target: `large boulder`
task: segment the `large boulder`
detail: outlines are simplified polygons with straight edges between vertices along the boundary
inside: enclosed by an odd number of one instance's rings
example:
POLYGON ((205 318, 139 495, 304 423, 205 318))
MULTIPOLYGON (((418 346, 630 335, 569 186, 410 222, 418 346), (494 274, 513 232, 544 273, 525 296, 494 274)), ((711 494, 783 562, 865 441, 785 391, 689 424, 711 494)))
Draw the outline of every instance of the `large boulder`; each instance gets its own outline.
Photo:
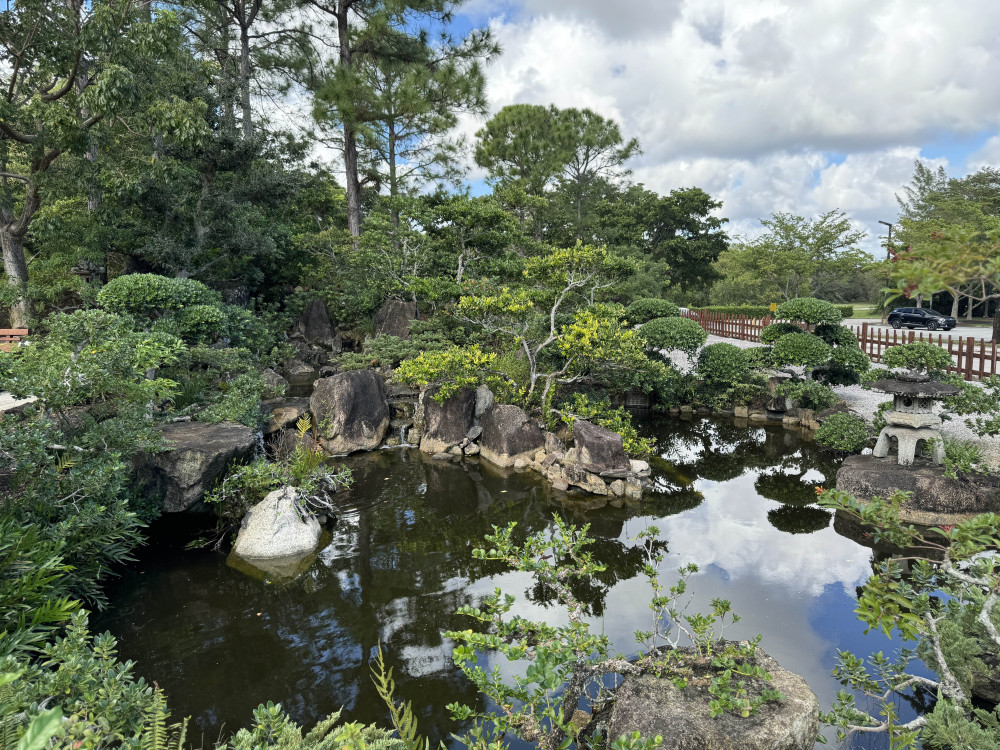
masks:
POLYGON ((521 408, 513 405, 500 405, 494 404, 482 414, 481 422, 482 432, 480 439, 481 454, 485 459, 502 467, 512 467, 518 458, 530 462, 535 452, 546 444, 543 432, 527 415, 521 408))
POLYGON ((325 303, 321 300, 315 299, 306 308, 299 317, 295 327, 295 333, 299 334, 306 342, 320 346, 335 353, 341 353, 343 345, 341 337, 335 332, 325 303))
POLYGON ((784 694, 784 701, 762 705, 751 717, 743 718, 728 712, 716 718, 711 717, 707 687, 709 678, 690 679, 687 687, 679 690, 669 678, 648 675, 626 677, 616 692, 614 704, 606 718, 605 737, 612 739, 637 731, 644 737, 663 736, 662 750, 813 750, 817 739, 819 727, 819 702, 803 678, 784 669, 763 651, 757 650, 756 662, 773 676, 768 686, 784 694))
POLYGON ((393 335, 407 340, 410 336, 409 327, 411 322, 417 319, 417 302, 388 299, 376 313, 373 317, 373 325, 374 335, 393 335))
POLYGON ((389 427, 390 415, 384 382, 380 376, 371 370, 353 370, 318 380, 310 400, 310 408, 320 443, 324 449, 333 454, 343 454, 366 450, 372 450, 380 446, 389 427))
POLYGON ((630 471, 630 461, 623 448, 623 440, 621 435, 608 429, 577 418, 573 423, 574 445, 572 452, 573 460, 582 468, 591 473, 613 475, 617 478, 623 478, 630 471))
POLYGON ((159 453, 140 457, 137 467, 137 480, 147 493, 163 495, 163 512, 182 512, 198 504, 231 464, 244 459, 252 453, 255 442, 253 430, 242 425, 227 423, 212 424, 199 422, 181 422, 164 425, 158 428, 164 437, 167 449, 159 453))
POLYGON ((968 476, 961 479, 952 479, 945 476, 943 468, 928 463, 903 466, 897 463, 895 457, 851 456, 846 459, 837 473, 836 488, 852 494, 861 500, 869 500, 875 497, 887 497, 895 490, 909 491, 913 495, 902 505, 900 517, 904 522, 928 526, 952 525, 972 516, 987 512, 1000 513, 1000 481, 995 477, 968 476))
POLYGON ((260 502, 251 508, 243 518, 242 524, 232 551, 234 555, 247 559, 283 559, 300 557, 314 552, 321 536, 321 528, 315 517, 308 515, 303 520, 298 510, 295 490, 290 487, 284 487, 270 493, 260 502))
POLYGON ((424 391, 420 398, 420 407, 423 411, 423 421, 424 427, 419 449, 425 453, 433 454, 443 452, 463 441, 474 426, 474 417, 476 401, 476 391, 471 388, 463 388, 439 404, 434 398, 437 389, 424 391))
POLYGON ((294 429, 299 419, 309 412, 309 399, 301 397, 293 398, 277 398, 261 402, 261 410, 265 418, 264 435, 269 436, 280 430, 287 429, 294 429))

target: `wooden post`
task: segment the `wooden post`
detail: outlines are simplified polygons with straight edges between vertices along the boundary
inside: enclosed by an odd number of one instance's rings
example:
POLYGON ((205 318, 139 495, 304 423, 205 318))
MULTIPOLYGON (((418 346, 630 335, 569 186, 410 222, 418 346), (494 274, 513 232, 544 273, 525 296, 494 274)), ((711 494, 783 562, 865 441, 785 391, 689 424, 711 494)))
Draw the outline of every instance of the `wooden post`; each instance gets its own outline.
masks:
POLYGON ((974 367, 975 339, 971 336, 966 339, 966 363, 964 379, 971 381, 973 377, 974 367))

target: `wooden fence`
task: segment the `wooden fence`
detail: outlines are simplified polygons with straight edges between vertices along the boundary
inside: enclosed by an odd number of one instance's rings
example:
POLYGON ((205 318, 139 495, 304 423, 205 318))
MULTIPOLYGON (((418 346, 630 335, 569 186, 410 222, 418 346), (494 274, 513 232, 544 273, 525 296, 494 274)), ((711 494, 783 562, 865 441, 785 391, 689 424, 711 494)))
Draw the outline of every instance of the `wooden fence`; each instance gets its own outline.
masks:
MULTIPOLYGON (((974 337, 909 330, 903 331, 874 327, 864 322, 860 324, 847 323, 847 327, 857 336, 859 346, 873 362, 881 362, 886 349, 896 345, 921 342, 933 344, 945 350, 951 355, 953 364, 948 371, 960 374, 967 381, 981 380, 992 375, 1000 375, 1000 364, 998 360, 997 341, 988 342, 974 337)), ((696 321, 711 335, 749 341, 760 342, 760 331, 773 321, 768 317, 758 319, 712 312, 688 311, 684 316, 696 321)))

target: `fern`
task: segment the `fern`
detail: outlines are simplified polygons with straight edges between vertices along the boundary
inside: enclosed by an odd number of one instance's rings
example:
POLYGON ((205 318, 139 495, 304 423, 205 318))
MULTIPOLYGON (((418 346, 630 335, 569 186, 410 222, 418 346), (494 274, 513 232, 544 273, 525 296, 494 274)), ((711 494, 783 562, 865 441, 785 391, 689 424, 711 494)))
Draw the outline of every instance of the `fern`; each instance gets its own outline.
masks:
POLYGON ((178 724, 168 725, 167 720, 169 712, 161 690, 154 690, 151 706, 143 713, 143 726, 139 736, 139 750, 182 750, 186 739, 187 719, 178 724))
POLYGON ((392 675, 393 670, 390 666, 387 670, 380 643, 377 648, 377 656, 372 671, 372 678, 378 693, 388 708, 393 726, 407 750, 429 750, 430 742, 417 734, 417 723, 412 711, 412 702, 398 702, 394 700, 395 685, 392 675))

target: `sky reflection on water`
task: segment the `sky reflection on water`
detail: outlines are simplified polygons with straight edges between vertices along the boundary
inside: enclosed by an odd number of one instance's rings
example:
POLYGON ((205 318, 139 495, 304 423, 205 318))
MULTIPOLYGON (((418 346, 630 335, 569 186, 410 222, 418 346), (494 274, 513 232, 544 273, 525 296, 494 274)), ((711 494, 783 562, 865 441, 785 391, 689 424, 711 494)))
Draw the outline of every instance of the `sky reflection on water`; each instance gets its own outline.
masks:
POLYGON ((492 526, 517 521, 526 534, 549 527, 552 512, 560 512, 576 523, 592 523, 596 556, 608 565, 606 598, 592 590, 593 627, 608 634, 619 651, 635 653, 634 630, 649 627, 649 586, 641 573, 642 557, 630 541, 642 528, 657 525, 668 550, 661 568, 667 582, 679 566, 693 562, 702 569, 691 581, 695 611, 708 609, 711 598, 726 598, 744 619, 725 634, 742 639, 762 632, 762 646, 787 668, 804 676, 827 710, 839 686, 830 674, 838 647, 862 654, 899 647, 879 634, 866 635, 853 613, 855 590, 871 572, 872 551, 834 531, 831 514, 815 507, 815 486, 832 486, 837 465, 813 446, 779 427, 763 429, 699 419, 663 422, 645 427, 659 438, 661 460, 653 462, 657 489, 636 506, 579 510, 591 504, 555 493, 530 473, 505 472, 486 465, 431 462, 416 451, 383 451, 349 459, 357 480, 329 542, 306 573, 291 584, 265 584, 233 569, 216 553, 182 550, 189 533, 176 518, 160 525, 140 561, 116 586, 111 606, 95 623, 119 637, 122 656, 137 660, 137 672, 165 688, 176 715, 190 715, 208 740, 248 722, 252 709, 263 700, 280 701, 298 721, 310 724, 343 705, 350 720, 386 721, 368 674, 370 659, 379 641, 395 674, 399 698, 413 701, 434 744, 456 729, 442 706, 454 700, 481 705, 470 684, 454 665, 441 630, 468 626, 453 611, 500 586, 519 598, 514 612, 558 622, 563 615, 545 603, 527 599, 528 577, 471 558, 471 549, 492 526))

